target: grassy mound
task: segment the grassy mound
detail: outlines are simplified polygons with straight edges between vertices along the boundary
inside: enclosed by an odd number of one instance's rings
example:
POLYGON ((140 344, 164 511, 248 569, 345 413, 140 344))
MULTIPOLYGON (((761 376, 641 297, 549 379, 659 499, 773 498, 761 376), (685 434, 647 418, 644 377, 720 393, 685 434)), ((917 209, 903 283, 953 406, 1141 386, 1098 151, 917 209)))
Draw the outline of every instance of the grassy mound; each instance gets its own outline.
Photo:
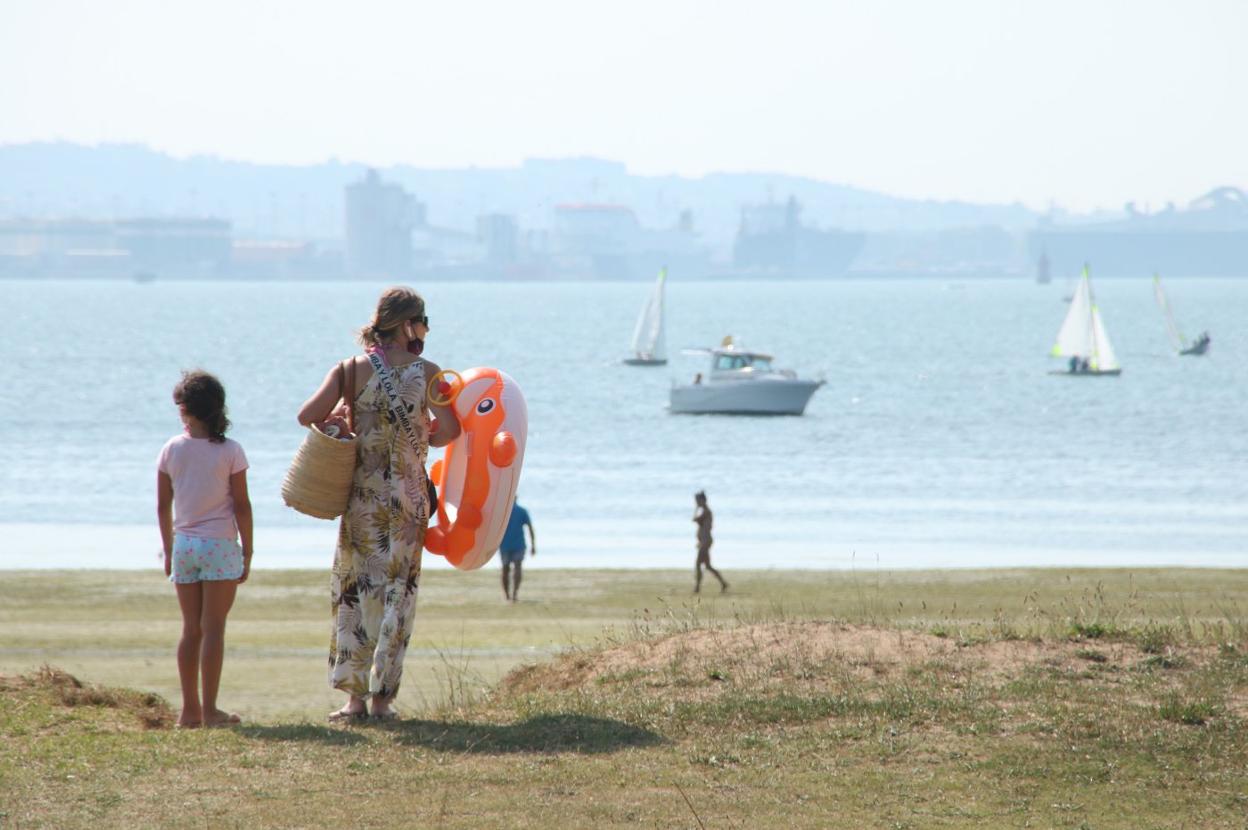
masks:
POLYGON ((10 715, 5 727, 17 725, 18 719, 27 719, 37 714, 46 729, 63 725, 68 728, 81 728, 85 719, 94 728, 110 728, 116 730, 145 730, 171 728, 176 717, 162 697, 152 693, 87 684, 68 673, 46 665, 35 673, 16 676, 0 676, 0 707, 10 715))
POLYGON ((549 662, 517 669, 502 680, 496 697, 619 715, 654 726, 679 727, 683 717, 692 721, 727 718, 742 723, 823 720, 852 715, 894 728, 898 722, 917 728, 1049 732, 1072 726, 1092 710, 1113 711, 1109 729, 1147 729, 1157 719, 1234 727, 1248 714, 1248 695, 1242 685, 1248 661, 1235 645, 1160 643, 1146 637, 958 641, 931 633, 817 621, 788 621, 723 628, 702 628, 565 654, 549 662))

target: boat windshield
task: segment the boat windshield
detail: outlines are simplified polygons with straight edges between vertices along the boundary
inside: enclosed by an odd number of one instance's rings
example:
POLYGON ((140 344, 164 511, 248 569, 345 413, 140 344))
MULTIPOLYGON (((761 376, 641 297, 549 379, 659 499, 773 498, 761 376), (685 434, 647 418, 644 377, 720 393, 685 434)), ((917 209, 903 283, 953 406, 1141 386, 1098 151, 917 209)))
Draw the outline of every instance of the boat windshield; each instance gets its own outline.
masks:
POLYGON ((732 371, 750 369, 754 371, 765 372, 771 371, 770 359, 753 355, 719 354, 715 358, 714 371, 732 371))

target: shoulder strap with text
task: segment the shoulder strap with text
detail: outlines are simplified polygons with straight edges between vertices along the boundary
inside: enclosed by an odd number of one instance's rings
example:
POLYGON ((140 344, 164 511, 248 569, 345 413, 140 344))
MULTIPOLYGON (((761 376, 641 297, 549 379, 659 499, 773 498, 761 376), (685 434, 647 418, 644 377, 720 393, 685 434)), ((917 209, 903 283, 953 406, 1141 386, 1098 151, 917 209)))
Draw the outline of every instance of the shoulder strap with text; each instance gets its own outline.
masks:
POLYGON ((395 376, 378 349, 370 349, 367 353, 368 358, 379 378, 382 388, 386 395, 389 405, 409 443, 418 455, 423 451, 406 408, 399 395, 398 383, 395 376))

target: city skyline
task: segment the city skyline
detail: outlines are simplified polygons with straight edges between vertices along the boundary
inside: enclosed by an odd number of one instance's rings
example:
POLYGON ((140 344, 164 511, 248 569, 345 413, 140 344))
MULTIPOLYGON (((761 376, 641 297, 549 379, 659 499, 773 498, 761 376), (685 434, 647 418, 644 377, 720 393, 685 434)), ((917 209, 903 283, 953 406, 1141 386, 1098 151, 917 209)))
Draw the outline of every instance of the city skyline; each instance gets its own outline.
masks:
POLYGON ((1023 204, 1042 211, 1052 202, 1071 211, 1118 210, 1128 200, 1157 209, 1171 200, 1179 205, 1220 184, 1248 185, 1248 114, 1235 104, 1235 82, 1248 72, 1248 59, 1236 41, 1248 22, 1248 6, 1214 0, 1177 6, 1165 3, 987 3, 770 4, 765 15, 746 4, 634 4, 626 11, 559 2, 420 9, 378 2, 345 15, 326 4, 270 4, 257 8, 229 2, 193 9, 127 1, 102 7, 68 1, 49 3, 15 2, 0 8, 0 68, 19 83, 0 84, 0 144, 55 140, 86 143, 135 142, 181 157, 203 155, 273 164, 314 164, 334 157, 381 167, 401 164, 427 168, 512 167, 526 159, 591 156, 620 160, 635 174, 698 177, 714 171, 789 174, 911 198, 1023 204))

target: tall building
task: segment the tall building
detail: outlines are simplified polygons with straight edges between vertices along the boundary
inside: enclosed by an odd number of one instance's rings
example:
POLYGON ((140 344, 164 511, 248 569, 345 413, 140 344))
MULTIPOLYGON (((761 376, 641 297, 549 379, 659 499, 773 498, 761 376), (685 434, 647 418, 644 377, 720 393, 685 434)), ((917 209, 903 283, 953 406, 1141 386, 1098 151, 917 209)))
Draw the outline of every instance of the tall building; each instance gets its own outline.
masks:
POLYGON ((518 257, 518 226, 514 217, 508 214, 490 213, 477 217, 477 236, 484 249, 486 261, 493 265, 504 265, 516 262, 518 257))
POLYGON ((346 265, 349 276, 359 278, 396 278, 408 275, 413 269, 412 230, 425 224, 424 206, 398 184, 382 182, 375 170, 369 170, 362 181, 348 185, 345 190, 346 248, 346 265))

